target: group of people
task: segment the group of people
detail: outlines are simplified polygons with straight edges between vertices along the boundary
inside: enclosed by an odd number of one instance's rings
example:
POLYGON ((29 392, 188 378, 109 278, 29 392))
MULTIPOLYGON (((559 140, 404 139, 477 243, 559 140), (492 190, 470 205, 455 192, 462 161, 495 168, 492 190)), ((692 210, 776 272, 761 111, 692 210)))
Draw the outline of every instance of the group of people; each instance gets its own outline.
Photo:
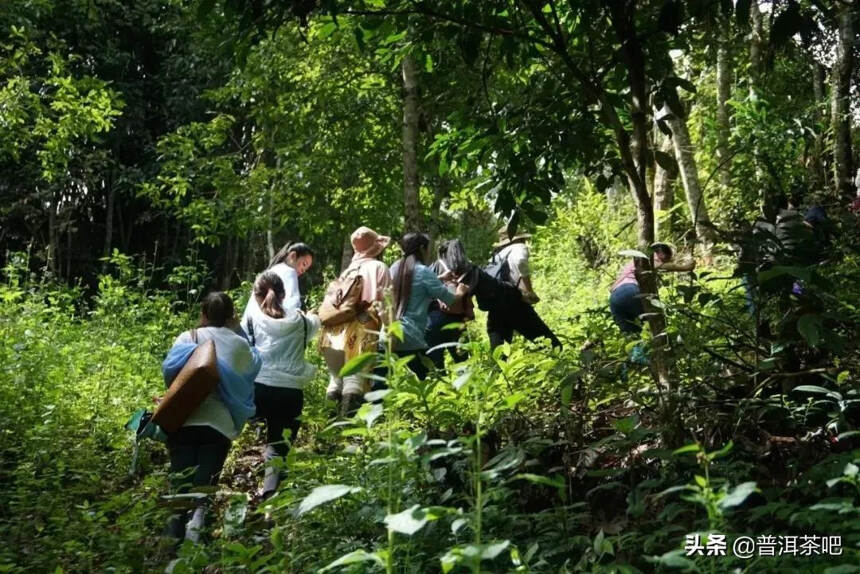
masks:
MULTIPOLYGON (((261 495, 264 499, 274 493, 285 475, 285 458, 298 433, 304 402, 303 388, 315 376, 316 368, 305 357, 306 346, 316 337, 330 376, 325 396, 336 403, 341 414, 355 413, 369 388, 373 363, 358 372, 341 377, 343 366, 358 355, 379 350, 386 325, 399 321, 400 332, 390 341, 394 354, 411 357, 408 366, 419 379, 427 377, 431 368, 443 368, 446 347, 456 360, 463 358, 456 345, 463 328, 444 328, 453 323, 464 323, 474 318, 473 297, 479 308, 487 312, 487 330, 492 347, 511 340, 516 331, 531 341, 545 337, 555 348, 562 345, 531 305, 539 300, 532 286, 529 268, 528 235, 508 237, 506 228, 500 232, 490 265, 485 268, 470 262, 460 239, 441 242, 433 259, 429 235, 409 232, 400 239, 401 257, 389 267, 380 259, 392 239, 362 225, 350 235, 354 255, 341 277, 360 275, 362 310, 344 322, 323 325, 317 313, 303 312, 298 278, 313 265, 314 251, 304 243, 289 244, 276 254, 267 270, 258 275, 241 319, 237 318, 232 300, 224 292, 212 292, 202 300, 199 327, 178 335, 162 369, 168 385, 182 366, 175 356, 186 347, 213 341, 220 375, 217 387, 176 432, 168 433, 166 442, 176 491, 216 485, 232 442, 252 415, 263 421, 266 429, 265 466, 261 495)), ((191 511, 172 516, 167 533, 177 539, 198 540, 205 521, 206 505, 204 501, 191 511)))

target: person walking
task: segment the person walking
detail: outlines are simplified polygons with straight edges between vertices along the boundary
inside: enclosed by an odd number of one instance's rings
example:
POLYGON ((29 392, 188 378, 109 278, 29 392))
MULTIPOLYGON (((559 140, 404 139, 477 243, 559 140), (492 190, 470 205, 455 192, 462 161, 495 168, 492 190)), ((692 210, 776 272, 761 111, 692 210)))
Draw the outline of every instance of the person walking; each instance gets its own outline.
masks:
POLYGON ((488 310, 487 330, 492 348, 513 340, 514 333, 518 332, 531 341, 546 337, 555 348, 562 348, 561 342, 541 318, 532 306, 541 300, 533 289, 529 261, 530 254, 527 243, 531 234, 521 234, 510 238, 506 227, 499 230, 499 240, 494 246, 494 252, 488 269, 495 270, 491 275, 498 284, 494 284, 484 279, 479 289, 484 293, 476 297, 480 308, 488 310))
POLYGON ((243 326, 251 343, 258 351, 262 359, 262 367, 255 380, 255 402, 258 416, 264 419, 266 430, 266 444, 263 455, 265 466, 261 497, 266 498, 273 494, 284 477, 283 461, 297 437, 304 404, 303 388, 315 375, 317 368, 305 359, 305 350, 308 342, 320 328, 320 319, 315 314, 305 314, 299 309, 284 310, 283 301, 285 294, 284 286, 279 276, 271 270, 259 274, 254 285, 254 296, 257 306, 252 309, 243 326), (290 435, 283 436, 287 429, 290 435))
POLYGON ((384 293, 392 285, 388 267, 379 258, 391 241, 390 237, 380 235, 369 227, 361 226, 352 233, 350 239, 354 254, 350 263, 340 276, 356 273, 362 277, 362 288, 361 299, 368 307, 353 319, 333 326, 324 326, 320 333, 319 347, 328 368, 330 381, 326 391, 326 398, 339 403, 341 413, 346 414, 356 410, 369 386, 364 373, 372 368, 371 363, 361 372, 342 377, 339 372, 348 361, 364 353, 376 351, 379 333, 382 323, 382 305, 384 293))
MULTIPOLYGON (((179 429, 167 435, 167 443, 173 487, 178 493, 186 493, 195 487, 210 487, 216 485, 233 440, 237 437, 248 418, 254 415, 254 379, 262 366, 260 356, 235 329, 237 321, 233 302, 224 292, 212 292, 203 299, 198 328, 180 333, 162 366, 165 382, 169 385, 180 371, 196 346, 211 340, 215 347, 219 377, 217 386, 189 416, 179 429)), ((187 511, 172 516, 167 528, 167 535, 177 539, 185 538, 197 542, 204 526, 207 503, 205 498, 194 510, 189 521, 187 511)))
MULTIPOLYGON (((429 236, 422 233, 407 233, 399 243, 403 253, 401 258, 392 265, 391 272, 393 287, 394 316, 401 324, 403 336, 402 340, 394 339, 393 350, 399 356, 414 355, 407 366, 422 380, 428 375, 428 369, 423 360, 428 345, 424 337, 427 328, 430 303, 437 300, 450 307, 462 304, 463 299, 469 294, 467 285, 458 284, 450 290, 426 264, 430 260, 431 249, 429 236)), ((450 272, 443 277, 448 280, 454 275, 450 272)))
MULTIPOLYGON (((267 270, 274 272, 282 281, 285 292, 283 303, 283 310, 298 309, 302 307, 301 295, 299 287, 299 277, 309 270, 313 264, 314 252, 307 244, 299 242, 285 244, 275 255, 272 259, 267 270)), ((241 322, 243 326, 252 310, 258 311, 259 307, 254 297, 252 292, 246 305, 241 322)))

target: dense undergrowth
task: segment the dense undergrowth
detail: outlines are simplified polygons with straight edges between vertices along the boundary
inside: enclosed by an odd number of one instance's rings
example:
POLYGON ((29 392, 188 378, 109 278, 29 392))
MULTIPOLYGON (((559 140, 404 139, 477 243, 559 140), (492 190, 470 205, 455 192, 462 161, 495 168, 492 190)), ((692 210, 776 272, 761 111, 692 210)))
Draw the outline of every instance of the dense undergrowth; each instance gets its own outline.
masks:
MULTIPOLYGON (((584 195, 574 207, 562 207, 533 241, 540 312, 566 344, 562 353, 520 341, 491 353, 478 320, 468 331, 469 360, 421 384, 392 359, 390 389, 363 406, 354 420, 336 421, 324 399, 325 377, 321 373, 306 391, 305 425, 288 461, 289 477, 276 496, 260 507, 254 494, 261 474, 258 433, 250 426, 235 443, 216 497, 218 514, 205 545, 184 544, 175 572, 445 571, 546 572, 750 571, 853 572, 860 561, 857 340, 860 294, 857 257, 804 273, 806 294, 763 302, 775 325, 768 339, 758 334, 728 260, 718 257, 715 267, 665 280, 662 291, 673 346, 674 416, 667 418, 646 368, 626 360, 634 342, 621 338, 606 311, 607 287, 621 260, 616 253, 629 244, 625 207, 606 205, 603 195, 584 195), (841 556, 789 555, 743 559, 732 555, 731 541, 738 536, 841 536, 841 556), (710 532, 728 535, 727 556, 685 556, 686 536, 710 532)), ((5 268, 0 293, 0 509, 0 572, 141 572, 162 570, 173 555, 160 533, 169 510, 160 498, 167 490, 166 456, 162 444, 143 443, 132 473, 132 440, 122 426, 133 409, 150 404, 162 387, 158 367, 174 335, 193 324, 193 300, 149 287, 148 270, 117 254, 91 302, 83 303, 80 291, 28 277, 25 261, 5 268)))

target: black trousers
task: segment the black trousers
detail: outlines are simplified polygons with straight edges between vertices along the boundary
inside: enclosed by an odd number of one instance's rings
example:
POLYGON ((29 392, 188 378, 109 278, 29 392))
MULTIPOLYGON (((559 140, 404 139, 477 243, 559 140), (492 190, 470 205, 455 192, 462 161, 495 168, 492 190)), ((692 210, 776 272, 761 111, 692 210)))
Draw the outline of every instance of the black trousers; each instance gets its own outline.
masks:
MULTIPOLYGON (((458 341, 462 331, 458 329, 442 329, 447 325, 454 323, 463 323, 465 319, 461 316, 447 314, 438 309, 432 309, 428 315, 428 325, 424 335, 429 349, 444 343, 454 343, 458 341)), ((437 369, 442 369, 444 365, 444 355, 447 350, 455 361, 465 360, 465 353, 453 346, 451 347, 429 350, 426 353, 437 369)))
POLYGON ((171 471, 175 475, 172 481, 174 487, 178 492, 183 493, 190 491, 193 486, 213 486, 217 483, 232 442, 225 436, 210 426, 187 426, 169 434, 167 440, 171 471))
POLYGON ((258 416, 264 419, 266 427, 266 436, 267 449, 266 460, 276 456, 286 457, 289 452, 290 447, 288 443, 284 441, 283 434, 285 429, 290 429, 289 443, 295 442, 301 424, 299 418, 303 412, 304 395, 302 390, 291 388, 274 387, 255 382, 255 402, 258 416))
POLYGON ((530 341, 545 337, 549 340, 554 347, 562 347, 561 343, 555 335, 540 317, 532 306, 519 298, 510 298, 504 306, 499 305, 488 311, 487 330, 492 349, 504 343, 512 341, 514 332, 518 332, 530 341))

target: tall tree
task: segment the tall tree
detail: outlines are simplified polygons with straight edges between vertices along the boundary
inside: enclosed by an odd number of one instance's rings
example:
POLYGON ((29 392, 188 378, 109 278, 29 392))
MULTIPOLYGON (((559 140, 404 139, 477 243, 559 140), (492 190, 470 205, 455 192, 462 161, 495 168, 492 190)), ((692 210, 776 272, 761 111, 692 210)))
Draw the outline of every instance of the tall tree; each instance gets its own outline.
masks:
POLYGON ((407 51, 403 56, 401 62, 401 69, 403 92, 403 126, 402 130, 404 210, 406 230, 416 230, 423 229, 423 219, 421 210, 418 153, 419 125, 419 101, 417 73, 413 56, 407 51))
MULTIPOLYGON (((674 187, 678 172, 677 161, 668 161, 664 160, 655 162, 654 187, 655 225, 655 238, 662 241, 666 240, 668 235, 672 233, 674 216, 674 187)), ((670 137, 663 136, 660 145, 660 151, 664 158, 672 159, 673 149, 673 143, 670 137)))
POLYGON ((839 0, 836 4, 837 41, 836 46, 836 59, 833 65, 831 83, 832 115, 832 125, 834 137, 834 178, 837 192, 843 199, 851 199, 854 195, 851 131, 851 81, 854 64, 853 52, 857 41, 854 31, 855 25, 854 21, 858 15, 860 3, 855 0, 839 0))
POLYGON ((725 188, 731 187, 731 158, 729 146, 730 132, 730 114, 728 102, 731 96, 732 76, 731 39, 731 18, 726 18, 721 22, 717 44, 716 64, 717 104, 716 114, 717 118, 717 159, 721 185, 725 188))
POLYGON ((704 253, 709 254, 715 238, 698 172, 694 147, 687 124, 687 114, 682 103, 675 93, 670 92, 670 106, 672 113, 667 116, 666 120, 672 131, 672 141, 676 159, 678 164, 680 177, 684 188, 691 220, 694 225, 697 237, 700 242, 704 253))

